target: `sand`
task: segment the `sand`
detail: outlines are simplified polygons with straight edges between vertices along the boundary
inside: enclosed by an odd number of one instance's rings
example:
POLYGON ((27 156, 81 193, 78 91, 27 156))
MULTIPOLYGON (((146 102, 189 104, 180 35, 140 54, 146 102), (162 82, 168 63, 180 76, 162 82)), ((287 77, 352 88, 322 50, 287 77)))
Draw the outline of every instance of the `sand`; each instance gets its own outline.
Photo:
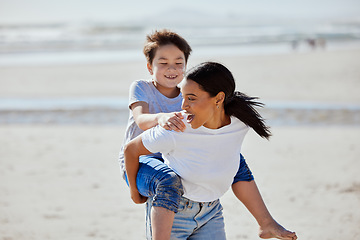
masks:
MULTIPOLYGON (((127 186, 120 176, 117 161, 117 156, 123 137, 125 128, 124 124, 111 125, 2 124, 0 128, 0 240, 63 239, 71 240, 92 239, 136 240, 144 238, 144 205, 135 205, 130 200, 127 186)), ((299 239, 320 239, 325 240, 340 239, 355 240, 360 238, 360 179, 357 173, 360 165, 357 157, 360 153, 359 143, 360 125, 344 126, 274 126, 272 130, 274 135, 270 141, 262 140, 251 131, 245 139, 243 151, 266 203, 274 218, 286 227, 297 232, 299 239)), ((259 95, 261 99, 273 101, 296 101, 351 104, 360 104, 360 49, 352 50, 324 51, 283 55, 222 57, 213 58, 225 63, 233 72, 238 82, 238 89, 244 89, 251 95, 259 95)), ((0 97, 10 98, 89 97, 127 96, 128 86, 135 79, 147 76, 144 62, 129 62, 125 63, 28 67, 0 67, 0 97)), ((229 190, 222 199, 228 239, 257 239, 257 223, 229 190)), ((190 66, 207 59, 197 58, 188 62, 190 66)))

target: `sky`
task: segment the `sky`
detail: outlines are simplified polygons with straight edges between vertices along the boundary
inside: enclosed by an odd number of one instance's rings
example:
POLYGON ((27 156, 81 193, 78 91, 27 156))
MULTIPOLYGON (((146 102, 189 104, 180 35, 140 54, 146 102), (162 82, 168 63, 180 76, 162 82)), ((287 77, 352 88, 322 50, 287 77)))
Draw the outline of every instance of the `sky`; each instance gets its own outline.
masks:
POLYGON ((226 19, 239 17, 257 19, 279 19, 312 20, 356 19, 360 21, 360 0, 242 0, 181 0, 183 1, 137 0, 128 1, 120 0, 0 0, 0 24, 39 23, 45 23, 84 22, 84 21, 103 22, 149 21, 155 19, 158 21, 177 21, 179 22, 203 17, 209 19, 226 18, 226 19))

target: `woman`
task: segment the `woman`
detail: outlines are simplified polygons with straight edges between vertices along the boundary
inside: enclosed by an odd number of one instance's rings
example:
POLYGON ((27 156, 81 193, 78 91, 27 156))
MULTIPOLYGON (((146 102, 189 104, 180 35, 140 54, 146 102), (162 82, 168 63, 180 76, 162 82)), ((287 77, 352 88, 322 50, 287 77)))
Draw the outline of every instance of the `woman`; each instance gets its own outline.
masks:
MULTIPOLYGON (((139 203, 145 201, 144 197, 139 194, 136 183, 136 177, 139 166, 139 156, 157 152, 162 152, 165 162, 181 178, 184 194, 180 201, 179 208, 176 214, 170 211, 165 214, 161 221, 152 223, 163 228, 156 228, 163 234, 153 233, 154 239, 169 239, 171 230, 171 239, 226 239, 221 205, 218 199, 228 190, 239 167, 239 157, 243 140, 249 128, 253 128, 261 137, 268 138, 271 134, 263 120, 254 107, 262 105, 252 98, 235 91, 235 81, 230 71, 220 63, 206 62, 190 70, 182 84, 181 89, 183 100, 182 106, 186 128, 184 132, 168 131, 160 127, 150 129, 131 141, 125 148, 125 162, 132 200, 139 203)), ((295 233, 282 229, 281 239, 297 239, 295 233)), ((265 235, 266 238, 279 237, 274 234, 265 235)), ((273 224, 278 224, 273 220, 273 224)))

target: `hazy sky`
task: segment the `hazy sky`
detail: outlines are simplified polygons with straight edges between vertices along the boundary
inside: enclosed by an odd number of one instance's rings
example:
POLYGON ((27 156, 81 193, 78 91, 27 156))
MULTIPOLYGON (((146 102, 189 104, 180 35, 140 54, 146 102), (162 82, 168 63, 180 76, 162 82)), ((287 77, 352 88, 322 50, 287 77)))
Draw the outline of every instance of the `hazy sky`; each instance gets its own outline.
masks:
POLYGON ((154 18, 166 21, 171 18, 180 22, 183 15, 178 13, 183 13, 187 11, 194 15, 201 13, 216 17, 240 16, 258 18, 272 18, 323 19, 356 18, 359 20, 360 14, 360 0, 221 0, 184 0, 180 1, 140 0, 132 0, 128 1, 118 0, 0 0, 0 24, 9 23, 64 22, 98 21, 103 22, 133 21, 154 18))

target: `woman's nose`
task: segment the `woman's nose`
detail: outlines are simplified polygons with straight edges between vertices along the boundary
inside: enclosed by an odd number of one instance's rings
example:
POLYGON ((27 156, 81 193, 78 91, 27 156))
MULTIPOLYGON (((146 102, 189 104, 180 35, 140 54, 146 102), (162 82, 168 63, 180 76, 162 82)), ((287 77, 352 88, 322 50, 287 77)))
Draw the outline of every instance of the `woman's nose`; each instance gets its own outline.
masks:
POLYGON ((185 100, 183 100, 182 103, 181 107, 184 111, 186 109, 188 105, 187 104, 185 100))

